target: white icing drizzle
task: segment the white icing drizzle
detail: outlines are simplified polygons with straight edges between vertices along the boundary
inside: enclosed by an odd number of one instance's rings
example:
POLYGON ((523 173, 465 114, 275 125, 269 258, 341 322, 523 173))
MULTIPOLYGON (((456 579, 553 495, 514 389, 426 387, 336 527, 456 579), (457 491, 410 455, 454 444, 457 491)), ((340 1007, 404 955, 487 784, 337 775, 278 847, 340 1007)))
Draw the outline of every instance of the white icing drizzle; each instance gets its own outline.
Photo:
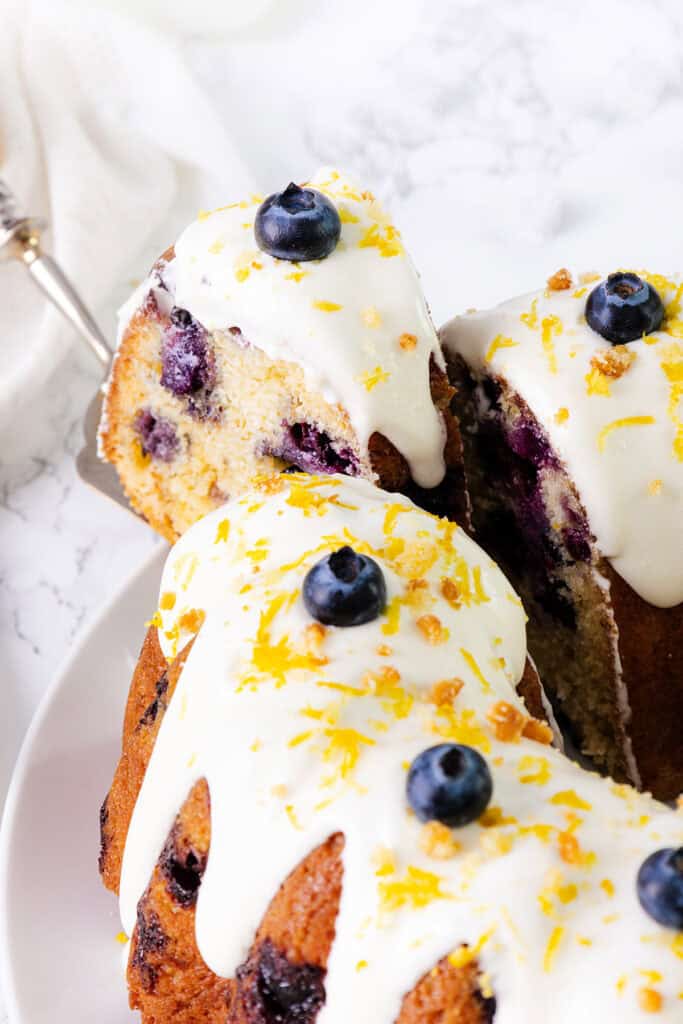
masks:
POLYGON ((504 378, 523 398, 540 421, 575 482, 601 553, 645 601, 663 608, 683 602, 683 312, 683 277, 668 279, 638 271, 658 289, 667 312, 662 330, 620 348, 616 358, 634 359, 618 379, 602 372, 591 361, 614 358, 614 348, 585 323, 585 301, 596 280, 560 291, 542 290, 504 303, 488 311, 471 313, 454 318, 440 331, 443 346, 462 355, 469 365, 504 378))
POLYGON ((500 570, 460 529, 356 478, 285 476, 211 514, 190 529, 171 551, 164 571, 157 620, 167 656, 184 646, 202 611, 205 619, 164 717, 130 827, 123 863, 121 909, 125 930, 131 934, 139 901, 177 812, 195 781, 206 777, 211 792, 211 849, 197 904, 196 930, 200 952, 213 971, 229 977, 245 956, 257 925, 282 880, 308 852, 337 830, 345 834, 343 890, 320 1024, 344 1024, 353 1019, 391 1023, 398 1013, 402 997, 445 954, 462 957, 467 942, 497 1000, 496 1024, 574 1024, 575 1020, 643 1021, 638 994, 645 985, 661 995, 661 1021, 679 1020, 683 985, 683 937, 658 926, 640 909, 635 892, 635 875, 646 854, 683 840, 681 814, 578 768, 553 749, 530 739, 498 740, 486 714, 499 699, 523 709, 514 689, 525 660, 525 618, 519 601, 500 570), (435 859, 422 850, 423 828, 405 806, 405 766, 424 748, 447 738, 477 746, 487 759, 495 782, 489 817, 451 834, 461 847, 450 859, 435 859), (389 609, 377 621, 351 629, 327 629, 319 645, 307 646, 311 624, 300 595, 304 575, 317 559, 346 542, 373 554, 385 572, 389 609), (428 698, 435 681, 455 677, 464 683, 452 705, 439 709, 428 698), (433 615, 448 633, 438 645, 429 643, 417 622, 423 615, 433 615), (454 581, 460 597, 451 604, 441 591, 443 578, 454 581), (379 674, 389 665, 400 677, 379 674))
POLYGON ((361 191, 336 171, 322 170, 309 183, 335 201, 343 222, 339 246, 326 259, 296 264, 271 257, 257 248, 254 236, 254 220, 262 195, 202 214, 178 239, 173 264, 176 304, 188 310, 210 331, 238 326, 246 339, 273 359, 301 364, 310 387, 346 410, 365 455, 369 438, 376 430, 388 438, 407 459, 415 482, 424 487, 434 487, 444 478, 444 427, 430 395, 429 376, 430 356, 443 366, 441 351, 416 272, 397 231, 370 192, 361 191), (407 345, 399 340, 410 335, 407 345))

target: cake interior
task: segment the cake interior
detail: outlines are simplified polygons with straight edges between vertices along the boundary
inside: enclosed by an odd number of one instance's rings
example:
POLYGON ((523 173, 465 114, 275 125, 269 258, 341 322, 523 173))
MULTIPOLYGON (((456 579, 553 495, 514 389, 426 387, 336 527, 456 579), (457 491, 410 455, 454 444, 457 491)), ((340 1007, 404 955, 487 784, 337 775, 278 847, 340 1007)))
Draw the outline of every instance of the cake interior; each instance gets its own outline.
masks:
POLYGON ((104 456, 116 465, 131 503, 171 542, 207 512, 250 489, 255 478, 292 467, 309 473, 340 473, 368 478, 388 490, 401 491, 430 512, 466 520, 467 512, 460 443, 456 423, 450 420, 449 406, 452 392, 444 372, 432 360, 429 383, 435 404, 445 416, 444 454, 447 470, 441 485, 427 490, 415 485, 406 460, 386 438, 376 432, 371 435, 366 451, 362 449, 346 410, 310 388, 301 365, 272 359, 245 338, 237 326, 209 333, 184 310, 161 311, 152 291, 140 310, 135 314, 120 347, 108 397, 108 420, 101 434, 104 456))
POLYGON ((449 357, 449 375, 457 391, 454 406, 460 421, 476 539, 502 567, 523 600, 528 616, 528 645, 560 723, 573 743, 601 769, 619 780, 639 783, 627 733, 629 710, 621 673, 617 643, 618 635, 607 583, 601 572, 601 559, 576 490, 538 421, 521 397, 498 376, 476 372, 456 355, 449 357))

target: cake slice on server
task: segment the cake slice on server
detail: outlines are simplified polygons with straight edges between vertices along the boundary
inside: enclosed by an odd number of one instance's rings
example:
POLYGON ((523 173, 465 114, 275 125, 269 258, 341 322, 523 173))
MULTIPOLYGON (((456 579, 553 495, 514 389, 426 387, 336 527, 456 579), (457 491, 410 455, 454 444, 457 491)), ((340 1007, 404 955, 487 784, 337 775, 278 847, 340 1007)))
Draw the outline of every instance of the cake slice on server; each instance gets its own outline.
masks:
POLYGON ((402 491, 428 510, 466 521, 467 509, 458 426, 449 408, 451 395, 440 347, 416 273, 396 229, 371 193, 359 190, 337 171, 325 170, 302 187, 293 184, 264 200, 260 195, 202 214, 162 257, 122 311, 120 344, 107 390, 100 435, 101 453, 116 466, 131 504, 171 541, 202 515, 248 489, 254 477, 289 465, 310 472, 363 476, 390 491, 402 491))
POLYGON ((645 272, 573 276, 566 269, 550 277, 546 288, 488 310, 455 317, 440 332, 452 383, 457 390, 454 407, 460 417, 476 535, 510 576, 530 615, 529 644, 545 686, 554 696, 582 748, 601 768, 672 800, 683 790, 683 444, 683 281, 645 272))

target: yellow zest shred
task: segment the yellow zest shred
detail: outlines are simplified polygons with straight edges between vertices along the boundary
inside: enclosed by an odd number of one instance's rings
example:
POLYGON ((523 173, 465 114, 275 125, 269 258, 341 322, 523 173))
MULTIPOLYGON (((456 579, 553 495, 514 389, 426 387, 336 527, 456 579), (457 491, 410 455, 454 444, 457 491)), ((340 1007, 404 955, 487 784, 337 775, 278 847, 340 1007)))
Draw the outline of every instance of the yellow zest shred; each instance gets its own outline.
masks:
POLYGON ((548 361, 549 370, 553 374, 557 374, 557 361, 553 339, 561 334, 563 329, 562 321, 556 315, 550 315, 543 318, 541 325, 541 339, 543 350, 548 361))
POLYGON ((227 518, 218 523, 216 535, 214 542, 215 545, 221 542, 227 542, 229 537, 230 529, 230 522, 227 518))
POLYGON ((518 768, 519 779, 522 784, 546 785, 550 780, 552 776, 552 772, 549 761, 544 757, 527 755, 519 759, 518 768))
POLYGON ((670 393, 667 412, 677 430, 673 444, 673 453, 678 461, 683 462, 683 416, 680 411, 681 402, 683 398, 683 344, 677 343, 665 347, 661 354, 662 358, 661 365, 670 386, 670 393))
POLYGON ((485 754, 491 750, 491 742, 489 736, 477 723, 475 713, 472 709, 463 709, 460 713, 451 705, 443 704, 438 706, 431 724, 432 731, 443 738, 475 747, 485 754))
POLYGON ((320 311, 329 313, 341 310, 343 308, 340 304, 325 300, 314 300, 312 304, 314 308, 320 311))
POLYGON ((591 811, 592 805, 580 797, 573 789, 558 791, 550 800, 550 803, 559 806, 565 806, 578 810, 591 811))
POLYGON ((341 223, 358 223, 359 219, 345 204, 341 203, 338 206, 338 211, 341 223))
POLYGON ((390 377, 390 372, 383 370, 381 366, 376 366, 373 371, 368 371, 361 375, 359 379, 368 392, 372 391, 378 384, 387 382, 390 377))
POLYGON ((451 965, 456 968, 461 968, 473 962, 492 936, 496 928, 492 928, 480 936, 474 946, 463 945, 448 955, 448 960, 451 965))
POLYGON ((646 415, 642 416, 637 416, 627 417, 615 420, 603 427, 600 431, 597 438, 597 444, 598 448, 601 452, 605 452, 606 443, 610 434, 617 430, 628 427, 651 425, 656 422, 653 416, 646 415))
POLYGON ((253 646, 252 663, 258 676, 248 675, 243 679, 243 684, 252 684, 264 677, 272 678, 278 687, 285 684, 287 674, 294 670, 314 670, 327 663, 325 659, 308 652, 299 652, 292 647, 286 634, 276 642, 272 641, 271 630, 273 621, 281 609, 292 600, 292 595, 284 593, 277 595, 260 614, 259 624, 253 646))
POLYGON ((563 938, 565 929, 560 926, 556 926, 553 930, 548 941, 543 961, 543 969, 548 974, 552 969, 554 961, 563 938))
POLYGON ((485 356, 485 363, 491 363, 496 353, 500 350, 514 347, 518 347, 519 343, 514 341, 509 337, 498 334, 490 344, 485 356))
POLYGON ((475 676, 482 686, 483 690, 487 693, 491 691, 491 685, 483 674, 475 658, 470 651, 464 648, 460 648, 460 653, 463 658, 475 676))
POLYGON ((359 248, 365 248, 376 247, 382 257, 387 258, 401 255, 404 251, 398 230, 391 224, 386 225, 382 228, 377 224, 373 224, 366 229, 358 243, 359 248))
POLYGON ((407 905, 415 909, 421 908, 437 900, 451 900, 453 896, 441 888, 443 880, 438 874, 423 870, 413 865, 408 865, 404 877, 389 881, 380 881, 379 887, 380 904, 385 911, 395 911, 407 905))
POLYGON ((520 321, 525 324, 528 328, 533 330, 538 327, 538 315, 537 306, 538 300, 534 299, 531 304, 530 311, 520 314, 520 321))

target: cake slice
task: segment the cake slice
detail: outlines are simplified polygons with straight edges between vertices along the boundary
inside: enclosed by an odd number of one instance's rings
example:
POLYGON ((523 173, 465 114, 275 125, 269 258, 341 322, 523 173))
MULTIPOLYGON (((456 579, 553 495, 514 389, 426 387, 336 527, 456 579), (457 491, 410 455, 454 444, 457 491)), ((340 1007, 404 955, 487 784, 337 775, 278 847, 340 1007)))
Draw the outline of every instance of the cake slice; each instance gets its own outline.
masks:
POLYGON ((244 492, 258 475, 291 466, 310 472, 363 476, 389 490, 403 492, 428 509, 466 522, 467 510, 458 427, 450 410, 451 393, 440 348, 416 272, 396 228, 370 192, 361 191, 336 171, 321 171, 304 188, 294 185, 266 199, 258 195, 200 215, 164 255, 121 312, 121 340, 106 393, 100 434, 101 454, 115 465, 131 504, 163 535, 173 541, 194 521, 221 503, 244 492))
POLYGON ((683 326, 680 315, 683 281, 646 273, 572 276, 565 269, 549 279, 547 287, 489 310, 456 317, 440 331, 452 382, 457 391, 453 406, 461 421, 477 537, 503 567, 522 596, 529 615, 529 647, 545 685, 579 746, 602 769, 672 800, 683 790, 683 447, 683 326))

